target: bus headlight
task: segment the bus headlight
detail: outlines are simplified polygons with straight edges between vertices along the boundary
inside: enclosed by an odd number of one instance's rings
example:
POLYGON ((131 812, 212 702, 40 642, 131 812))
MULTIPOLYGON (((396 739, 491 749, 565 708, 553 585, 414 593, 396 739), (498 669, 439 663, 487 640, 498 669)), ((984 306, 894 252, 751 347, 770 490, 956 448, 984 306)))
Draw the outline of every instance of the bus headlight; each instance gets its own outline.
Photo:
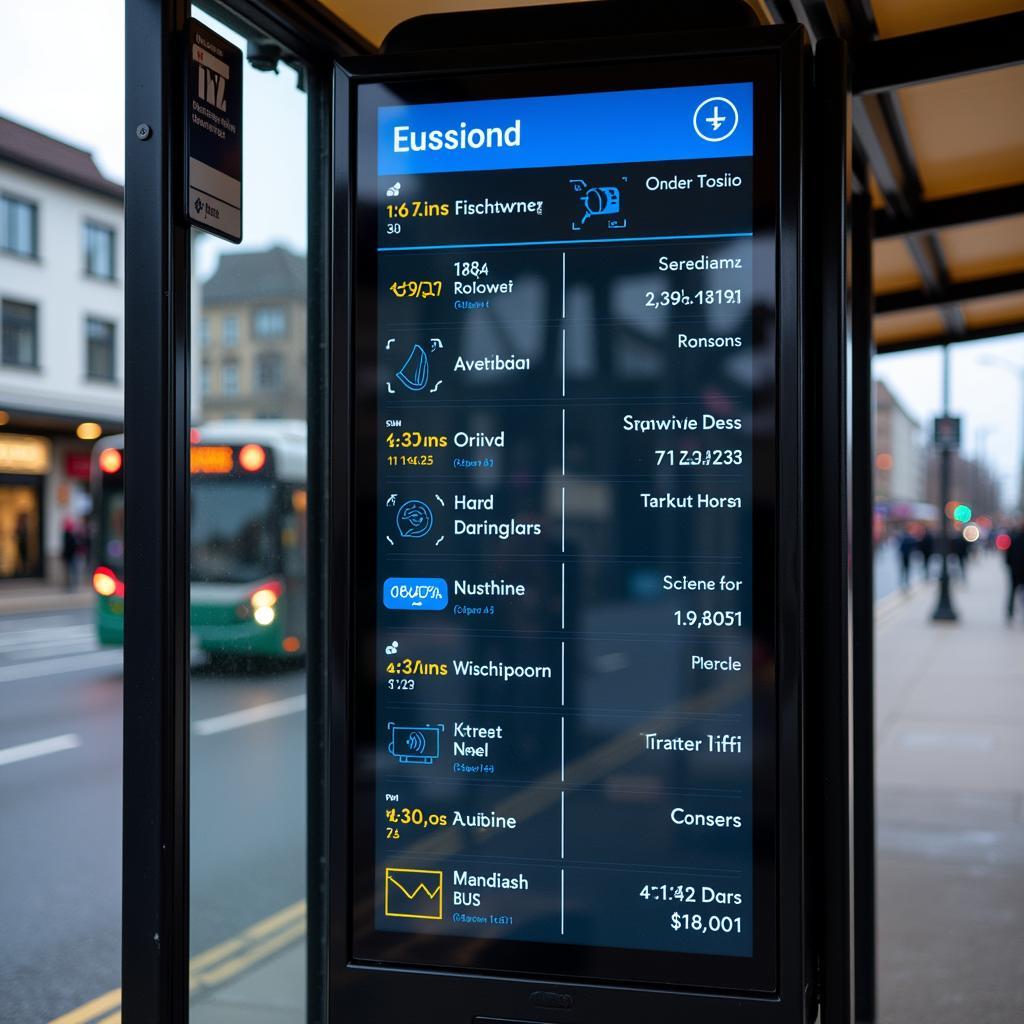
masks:
POLYGON ((258 607, 254 611, 254 618, 257 623, 262 626, 268 626, 273 623, 277 613, 273 607, 267 605, 258 607))
POLYGON ((275 606, 282 591, 281 584, 274 580, 260 586, 251 593, 249 600, 252 610, 254 620, 261 626, 268 626, 273 623, 276 617, 275 606))

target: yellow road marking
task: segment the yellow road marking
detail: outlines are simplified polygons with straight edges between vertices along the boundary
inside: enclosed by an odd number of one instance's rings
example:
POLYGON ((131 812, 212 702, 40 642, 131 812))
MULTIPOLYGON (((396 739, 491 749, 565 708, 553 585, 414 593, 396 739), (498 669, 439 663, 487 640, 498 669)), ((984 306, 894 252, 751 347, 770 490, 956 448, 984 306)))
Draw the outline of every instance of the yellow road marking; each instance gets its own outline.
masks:
POLYGON ((53 1020, 49 1024, 85 1024, 105 1012, 119 1006, 121 999, 121 988, 119 987, 108 992, 53 1020))
MULTIPOLYGON (((190 993, 200 989, 214 988, 301 938, 305 933, 306 900, 299 901, 250 926, 236 936, 192 957, 189 962, 189 985, 190 993)), ((49 1022, 49 1024, 120 1024, 122 988, 116 988, 49 1022)))
POLYGON ((235 952, 245 944, 240 936, 225 941, 190 959, 189 965, 190 973, 204 968, 235 952))
POLYGON ((302 936, 305 932, 305 921, 300 921, 284 931, 254 947, 247 953, 219 965, 199 975, 198 981, 200 987, 213 987, 219 985, 281 949, 302 936))
POLYGON ((251 926, 243 933, 247 936, 259 937, 280 927, 297 917, 306 915, 306 900, 300 900, 295 903, 251 926))

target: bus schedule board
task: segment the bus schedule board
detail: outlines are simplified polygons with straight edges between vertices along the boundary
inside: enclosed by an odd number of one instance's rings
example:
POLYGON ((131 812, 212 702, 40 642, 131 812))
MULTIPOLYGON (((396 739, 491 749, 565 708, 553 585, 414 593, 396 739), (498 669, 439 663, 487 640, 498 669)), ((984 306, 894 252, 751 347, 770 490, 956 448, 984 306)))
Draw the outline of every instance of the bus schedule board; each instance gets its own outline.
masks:
MULTIPOLYGON (((345 82, 342 98, 352 112, 353 236, 352 652, 348 685, 346 958, 364 991, 395 1004, 451 975, 526 985, 533 1001, 475 1000, 466 1019, 543 1019, 543 1007, 587 1012, 558 1019, 603 1020, 600 985, 666 1000, 680 993, 728 993, 768 1003, 780 993, 778 586, 780 116, 778 55, 726 61, 693 60, 440 78, 345 82)), ((424 999, 417 1020, 463 1020, 424 999)))

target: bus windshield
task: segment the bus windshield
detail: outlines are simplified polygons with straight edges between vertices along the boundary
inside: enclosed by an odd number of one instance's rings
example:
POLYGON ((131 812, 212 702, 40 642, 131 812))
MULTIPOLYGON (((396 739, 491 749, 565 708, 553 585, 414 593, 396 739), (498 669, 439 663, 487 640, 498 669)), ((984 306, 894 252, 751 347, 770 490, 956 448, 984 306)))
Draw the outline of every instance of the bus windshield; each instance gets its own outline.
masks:
POLYGON ((195 582, 247 583, 256 581, 279 570, 279 564, 273 482, 218 479, 201 480, 193 477, 191 504, 191 578, 195 582))
POLYGON ((107 566, 119 575, 123 575, 124 551, 124 495, 123 486, 119 480, 117 484, 105 484, 100 492, 97 522, 99 533, 99 543, 94 558, 96 562, 107 566))

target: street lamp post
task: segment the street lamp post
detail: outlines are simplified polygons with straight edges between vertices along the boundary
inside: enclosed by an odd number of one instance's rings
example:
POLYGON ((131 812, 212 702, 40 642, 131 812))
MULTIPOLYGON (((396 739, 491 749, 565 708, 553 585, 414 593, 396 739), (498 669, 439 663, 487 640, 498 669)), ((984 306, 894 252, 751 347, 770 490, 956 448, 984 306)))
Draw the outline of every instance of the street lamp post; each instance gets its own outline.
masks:
MULTIPOLYGON (((950 481, 951 444, 946 440, 941 446, 940 457, 940 483, 941 501, 940 524, 940 549, 941 559, 938 603, 931 618, 936 621, 957 621, 957 614, 951 603, 949 565, 949 518, 945 511, 949 501, 950 481)), ((943 418, 948 419, 950 415, 950 370, 949 347, 947 343, 943 348, 943 418)))

